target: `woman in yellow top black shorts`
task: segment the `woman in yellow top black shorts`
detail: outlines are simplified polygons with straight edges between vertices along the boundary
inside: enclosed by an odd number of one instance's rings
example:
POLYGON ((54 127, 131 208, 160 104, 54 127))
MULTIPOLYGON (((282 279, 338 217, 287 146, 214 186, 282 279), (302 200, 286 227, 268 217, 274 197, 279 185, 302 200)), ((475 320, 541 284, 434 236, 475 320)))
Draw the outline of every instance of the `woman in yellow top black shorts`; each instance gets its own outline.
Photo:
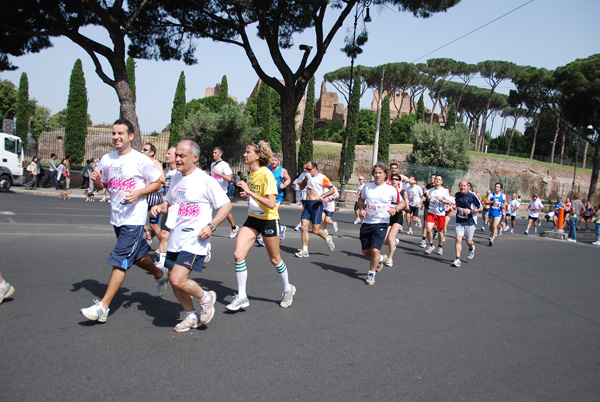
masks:
POLYGON ((278 193, 277 184, 272 172, 266 166, 271 162, 272 152, 268 143, 263 141, 253 141, 248 145, 244 154, 244 161, 250 168, 250 175, 247 183, 243 181, 238 182, 241 197, 248 200, 248 218, 238 233, 234 255, 236 276, 238 291, 233 300, 226 308, 231 311, 237 311, 241 308, 248 308, 249 302, 246 291, 247 273, 247 268, 245 260, 247 254, 255 242, 258 235, 262 234, 266 249, 273 264, 281 278, 283 286, 283 299, 280 303, 280 307, 287 308, 292 304, 296 288, 289 283, 287 267, 280 256, 280 231, 278 208, 276 202, 276 197, 278 193))

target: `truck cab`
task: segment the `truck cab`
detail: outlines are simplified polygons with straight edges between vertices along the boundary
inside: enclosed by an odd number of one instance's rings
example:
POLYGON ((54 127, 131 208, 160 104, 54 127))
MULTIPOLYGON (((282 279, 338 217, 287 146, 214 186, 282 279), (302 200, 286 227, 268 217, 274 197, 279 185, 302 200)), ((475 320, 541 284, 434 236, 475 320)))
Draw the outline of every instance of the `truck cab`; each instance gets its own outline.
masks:
POLYGON ((8 191, 12 185, 22 185, 25 183, 24 168, 24 153, 21 139, 19 137, 5 133, 0 133, 0 191, 8 191))

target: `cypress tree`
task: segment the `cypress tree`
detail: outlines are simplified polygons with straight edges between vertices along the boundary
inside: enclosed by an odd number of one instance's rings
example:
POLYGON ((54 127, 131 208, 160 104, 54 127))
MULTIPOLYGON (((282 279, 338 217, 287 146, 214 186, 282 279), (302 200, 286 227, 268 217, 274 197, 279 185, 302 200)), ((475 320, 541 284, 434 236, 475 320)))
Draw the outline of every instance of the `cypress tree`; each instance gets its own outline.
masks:
POLYGON ((73 164, 79 164, 83 161, 85 153, 85 141, 87 134, 88 116, 87 112, 88 104, 86 85, 81 60, 77 59, 71 72, 69 93, 67 105, 65 132, 65 155, 71 155, 73 164))
POLYGON ((313 156, 314 123, 315 88, 315 79, 313 75, 310 80, 307 87, 305 108, 298 156, 298 174, 302 173, 304 164, 312 160, 313 156))
POLYGON ((257 103, 256 124, 261 130, 257 139, 267 141, 265 142, 270 142, 271 136, 271 105, 270 92, 271 88, 263 82, 261 82, 257 98, 257 103))
POLYGON ((134 105, 136 101, 136 93, 135 66, 135 62, 133 58, 129 56, 127 59, 126 63, 126 67, 129 86, 132 93, 133 99, 134 105))
POLYGON ((454 127, 456 123, 456 108, 455 103, 452 103, 449 110, 446 124, 445 128, 449 129, 454 127))
POLYGON ((169 146, 176 146, 178 142, 182 139, 182 129, 185 118, 186 100, 185 73, 182 71, 177 85, 172 110, 170 127, 169 146))
POLYGON ((421 93, 421 95, 418 102, 417 113, 417 122, 423 122, 425 118, 425 110, 424 105, 423 96, 421 93))
MULTIPOLYGON (((354 81, 352 90, 351 103, 349 107, 348 135, 347 155, 346 162, 346 173, 345 177, 347 182, 350 179, 353 172, 353 168, 355 157, 355 151, 358 134, 358 120, 360 108, 360 96, 361 82, 360 75, 357 71, 354 77, 354 81)), ((339 174, 342 179, 344 156, 344 148, 342 145, 341 156, 339 174)))
POLYGON ((389 160, 389 146, 391 134, 390 109, 390 100, 388 96, 385 96, 382 105, 380 128, 378 151, 378 161, 383 163, 388 164, 389 160))
POLYGON ((16 124, 15 131, 15 135, 21 138, 24 147, 26 147, 30 116, 31 112, 28 91, 28 78, 26 73, 22 73, 20 80, 17 96, 16 124))
POLYGON ((219 102, 221 106, 225 105, 227 101, 228 95, 228 84, 226 75, 223 75, 220 86, 218 95, 220 102, 219 102))

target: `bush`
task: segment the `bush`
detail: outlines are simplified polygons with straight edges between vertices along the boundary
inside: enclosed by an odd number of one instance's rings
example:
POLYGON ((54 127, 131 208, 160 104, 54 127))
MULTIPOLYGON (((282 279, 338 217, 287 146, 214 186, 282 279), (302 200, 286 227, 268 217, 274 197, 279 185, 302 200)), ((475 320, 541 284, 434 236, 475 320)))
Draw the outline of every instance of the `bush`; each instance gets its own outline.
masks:
POLYGON ((444 130, 437 124, 421 123, 417 123, 412 130, 413 151, 407 158, 407 163, 457 169, 468 170, 470 163, 470 158, 467 153, 467 144, 468 130, 466 125, 462 124, 458 124, 452 129, 444 130))
POLYGON ((409 114, 400 117, 393 120, 391 127, 391 131, 390 144, 400 144, 411 143, 411 132, 416 123, 416 114, 409 114))

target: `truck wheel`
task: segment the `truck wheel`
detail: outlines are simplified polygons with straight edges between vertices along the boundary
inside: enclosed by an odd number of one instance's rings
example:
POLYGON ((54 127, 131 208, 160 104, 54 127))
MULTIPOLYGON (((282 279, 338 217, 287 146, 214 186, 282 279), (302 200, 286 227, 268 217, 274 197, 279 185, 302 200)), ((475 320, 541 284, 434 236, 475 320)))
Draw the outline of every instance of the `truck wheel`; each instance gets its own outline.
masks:
POLYGON ((0 191, 5 192, 9 191, 11 186, 11 181, 9 176, 5 174, 4 174, 0 176, 0 191))

